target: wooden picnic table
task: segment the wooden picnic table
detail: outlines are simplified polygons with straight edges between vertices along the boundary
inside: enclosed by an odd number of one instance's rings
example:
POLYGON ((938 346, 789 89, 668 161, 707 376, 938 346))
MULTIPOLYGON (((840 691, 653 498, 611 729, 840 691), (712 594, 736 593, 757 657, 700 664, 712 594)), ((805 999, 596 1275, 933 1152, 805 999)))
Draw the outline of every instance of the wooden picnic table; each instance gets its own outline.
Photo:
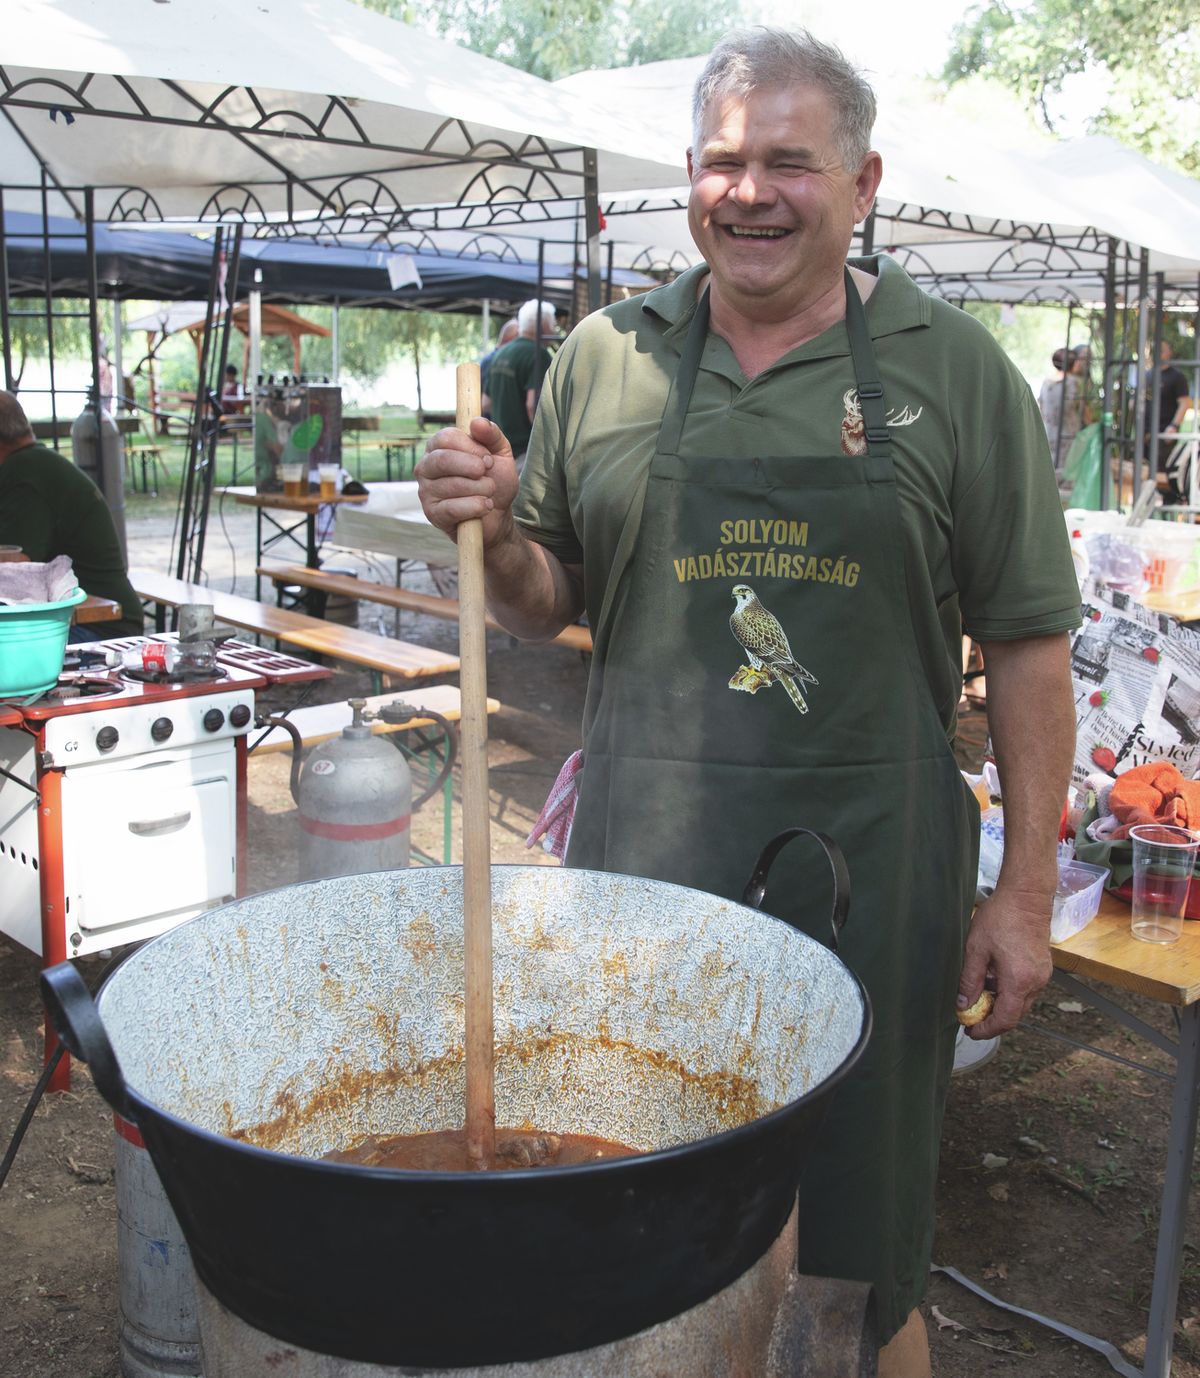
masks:
POLYGON ((72 621, 81 624, 121 620, 123 611, 121 605, 114 600, 92 595, 88 595, 83 602, 76 605, 72 611, 72 621))
MULTIPOLYGON (((315 493, 299 496, 270 493, 259 493, 249 488, 225 487, 213 491, 233 496, 235 502, 256 508, 256 565, 261 564, 264 553, 280 541, 287 539, 304 550, 306 567, 314 569, 320 566, 320 543, 317 530, 317 516, 321 508, 344 505, 360 505, 368 501, 368 494, 356 495, 336 494, 332 499, 315 493), (271 515, 274 510, 302 515, 289 526, 271 515), (263 539, 264 520, 274 528, 274 533, 263 539), (306 533, 303 542, 294 534, 302 527, 306 533)), ((261 597, 261 580, 256 577, 256 598, 261 597)))

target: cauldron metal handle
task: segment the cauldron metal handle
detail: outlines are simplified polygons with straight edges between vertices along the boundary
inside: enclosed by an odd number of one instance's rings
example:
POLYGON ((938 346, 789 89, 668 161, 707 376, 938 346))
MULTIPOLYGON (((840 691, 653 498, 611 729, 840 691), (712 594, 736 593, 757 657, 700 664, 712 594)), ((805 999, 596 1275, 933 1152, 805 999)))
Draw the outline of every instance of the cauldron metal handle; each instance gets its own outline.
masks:
POLYGON ((826 834, 804 827, 797 826, 785 830, 769 841, 760 854, 742 896, 742 902, 752 908, 760 908, 765 897, 768 872, 782 849, 788 842, 799 836, 813 837, 821 847, 830 865, 833 876, 833 899, 831 915, 832 951, 837 954, 839 934, 847 918, 850 901, 850 878, 844 855, 837 843, 826 834))
POLYGON ((136 1120, 130 1109, 126 1085, 118 1059, 105 1030, 92 995, 79 973, 70 962, 63 962, 40 973, 40 987, 45 1005, 60 1040, 74 1057, 88 1064, 97 1089, 110 1106, 128 1120, 136 1120))

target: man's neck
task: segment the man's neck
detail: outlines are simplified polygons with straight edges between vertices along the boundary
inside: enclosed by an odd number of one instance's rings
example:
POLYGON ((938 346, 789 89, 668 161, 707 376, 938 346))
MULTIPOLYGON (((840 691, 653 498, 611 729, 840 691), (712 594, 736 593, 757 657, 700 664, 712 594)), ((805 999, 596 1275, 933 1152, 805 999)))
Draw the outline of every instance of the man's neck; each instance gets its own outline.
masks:
MULTIPOLYGON (((700 291, 706 282, 711 282, 710 305, 710 328, 728 343, 747 379, 752 379, 790 352, 818 336, 846 316, 846 300, 844 278, 840 276, 821 294, 776 317, 770 306, 723 297, 710 276, 701 279, 700 291)), ((871 274, 849 267, 860 298, 865 304, 878 280, 871 274)))
POLYGON ((26 436, 8 444, 0 443, 0 464, 4 463, 10 455, 30 446, 36 443, 35 438, 32 433, 28 433, 26 436))

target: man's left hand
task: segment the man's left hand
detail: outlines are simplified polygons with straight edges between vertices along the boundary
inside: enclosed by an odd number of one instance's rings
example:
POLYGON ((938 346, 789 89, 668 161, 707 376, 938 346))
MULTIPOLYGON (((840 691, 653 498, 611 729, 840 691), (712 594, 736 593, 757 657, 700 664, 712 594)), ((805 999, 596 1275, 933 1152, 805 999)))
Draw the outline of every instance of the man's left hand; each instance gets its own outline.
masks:
POLYGON ((1030 1009, 1038 992, 1045 986, 1053 971, 1049 942, 1051 900, 1042 894, 1006 890, 999 885, 993 895, 977 907, 968 933, 959 988, 958 1009, 973 1005, 986 984, 996 992, 994 1009, 986 1019, 966 1030, 969 1037, 984 1040, 1011 1030, 1030 1009))

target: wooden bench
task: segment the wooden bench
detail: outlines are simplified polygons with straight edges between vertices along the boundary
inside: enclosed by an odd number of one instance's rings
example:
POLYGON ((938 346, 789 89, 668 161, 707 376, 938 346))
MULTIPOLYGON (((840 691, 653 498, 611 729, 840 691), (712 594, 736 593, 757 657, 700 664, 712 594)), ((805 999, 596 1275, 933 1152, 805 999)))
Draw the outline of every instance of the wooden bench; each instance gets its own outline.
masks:
POLYGON ((160 624, 162 609, 199 601, 212 603, 216 621, 278 640, 320 656, 367 667, 377 676, 381 674, 407 681, 457 673, 461 664, 456 656, 414 644, 347 627, 180 580, 137 567, 129 571, 130 582, 142 600, 158 604, 160 624))
MULTIPOLYGON (((398 587, 361 579, 349 575, 329 573, 300 566, 273 564, 262 564, 257 571, 260 576, 270 579, 276 586, 295 585, 327 594, 335 594, 353 599, 375 602, 391 608, 412 611, 447 620, 457 621, 459 617, 459 601, 411 591, 398 587)), ((587 626, 571 625, 545 644, 562 645, 584 653, 592 652, 592 636, 587 626)), ((489 617, 487 624, 491 630, 505 630, 489 617)))
MULTIPOLYGON (((424 686, 368 697, 365 701, 368 711, 377 711, 381 706, 398 701, 418 710, 418 715, 402 723, 389 723, 376 718, 368 723, 373 734, 407 734, 395 739, 412 763, 423 761, 432 780, 446 762, 449 743, 440 731, 435 739, 427 735, 430 729, 437 730, 441 726, 434 718, 420 715, 421 710, 436 712, 451 723, 461 718, 461 700, 459 687, 451 685, 424 686), (410 746, 408 733, 416 733, 416 741, 410 746), (426 759, 432 751, 433 761, 426 759)), ((304 749, 338 736, 351 720, 351 713, 346 700, 297 709, 286 716, 300 734, 304 749)), ((453 839, 452 822, 453 779, 448 775, 443 788, 443 864, 451 864, 453 839)), ((264 753, 275 753, 292 748, 291 738, 282 728, 270 727, 264 736, 255 740, 251 760, 264 753)), ((499 711, 499 701, 489 697, 486 701, 488 715, 499 711)), ((437 861, 414 845, 413 852, 425 861, 437 861)))

